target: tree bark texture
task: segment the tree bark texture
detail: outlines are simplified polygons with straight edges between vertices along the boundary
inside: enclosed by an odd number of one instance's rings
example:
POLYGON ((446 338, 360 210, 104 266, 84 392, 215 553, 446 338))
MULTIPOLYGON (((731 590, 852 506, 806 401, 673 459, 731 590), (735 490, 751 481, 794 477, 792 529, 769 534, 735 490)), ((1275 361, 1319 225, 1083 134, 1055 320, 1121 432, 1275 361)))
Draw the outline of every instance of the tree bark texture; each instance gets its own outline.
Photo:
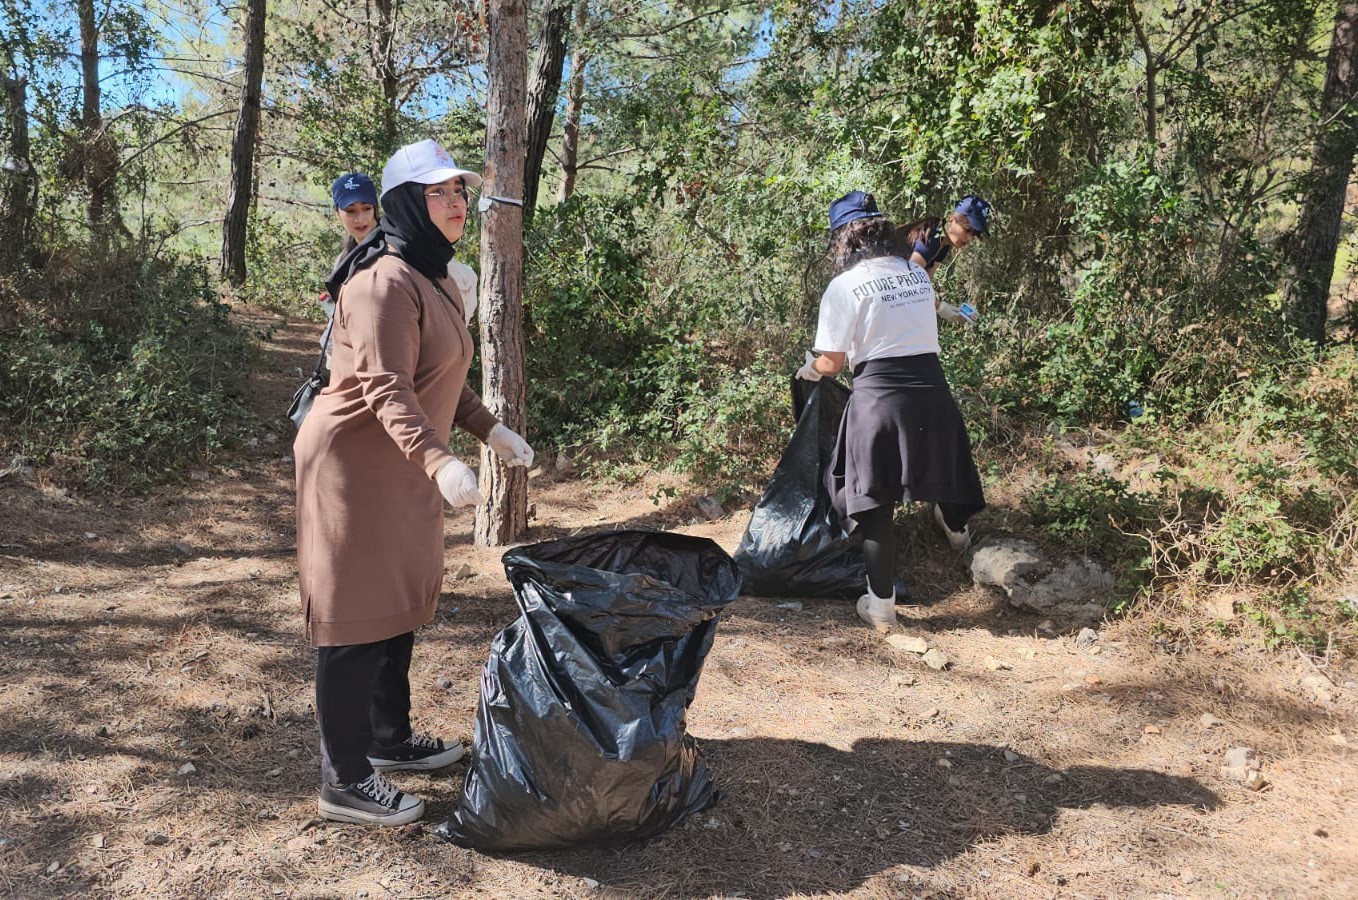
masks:
POLYGON ((1321 125, 1313 150, 1312 166, 1295 236, 1288 249, 1284 294, 1284 315, 1300 335, 1322 346, 1325 340, 1329 293, 1349 180, 1358 146, 1358 117, 1353 109, 1358 87, 1358 2, 1341 2, 1336 12, 1321 102, 1321 125))
POLYGON ((378 27, 373 50, 373 62, 382 90, 383 102, 380 137, 383 145, 378 148, 381 156, 390 156, 397 148, 397 102, 400 84, 394 60, 397 9, 397 0, 375 0, 378 16, 378 27))
MULTIPOLYGON (((34 205, 33 191, 37 183, 31 159, 26 96, 27 80, 21 77, 13 78, 0 76, 0 85, 3 89, 6 119, 10 124, 9 146, 5 149, 5 163, 0 172, 0 182, 3 186, 0 196, 0 242, 12 247, 25 247, 34 205)), ((6 263, 17 264, 22 253, 8 253, 3 256, 6 263)))
POLYGON ((105 132, 101 109, 101 90, 99 76, 99 37, 94 0, 76 0, 81 49, 80 56, 82 83, 81 106, 81 138, 78 165, 88 195, 87 219, 96 240, 103 240, 111 228, 121 228, 113 184, 118 162, 117 150, 110 136, 105 132))
POLYGON ((571 56, 561 155, 562 178, 558 191, 557 202, 564 202, 571 197, 575 189, 579 152, 579 134, 583 108, 585 71, 588 61, 583 39, 588 13, 588 0, 576 0, 576 17, 571 56))
POLYGON ((527 116, 528 138, 525 177, 524 211, 525 221, 530 221, 536 205, 540 177, 548 140, 552 129, 566 54, 566 34, 571 10, 569 0, 556 0, 546 12, 535 64, 529 82, 527 94, 527 116))
MULTIPOLYGON (((480 329, 483 378, 482 399, 506 426, 522 434, 524 430, 523 268, 522 207, 496 202, 482 215, 480 329)), ((525 106, 527 29, 525 0, 490 0, 486 3, 488 94, 483 196, 523 197, 526 138, 525 106)), ((477 509, 473 538, 477 546, 497 546, 512 542, 527 528, 527 473, 523 467, 505 467, 488 447, 481 448, 480 486, 486 501, 477 509)))
POLYGON ((248 222, 254 183, 254 154, 260 122, 263 64, 265 35, 266 0, 248 0, 245 26, 245 68, 240 109, 231 147, 231 167, 228 206, 223 225, 222 275, 233 285, 242 285, 246 277, 246 249, 248 222))

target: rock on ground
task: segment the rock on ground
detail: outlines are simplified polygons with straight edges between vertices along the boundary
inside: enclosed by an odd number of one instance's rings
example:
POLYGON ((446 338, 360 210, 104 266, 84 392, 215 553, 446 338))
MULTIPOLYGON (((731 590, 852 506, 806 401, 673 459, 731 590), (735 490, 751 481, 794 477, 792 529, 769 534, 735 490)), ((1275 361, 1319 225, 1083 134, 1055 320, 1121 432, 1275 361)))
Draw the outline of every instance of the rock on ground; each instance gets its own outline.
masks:
POLYGON ((1012 606, 1047 616, 1056 616, 1078 623, 1096 623, 1103 619, 1114 584, 1114 577, 1094 561, 1083 557, 1071 560, 1059 567, 1048 561, 1031 542, 1012 539, 991 539, 978 547, 971 560, 971 575, 977 584, 997 586, 1004 590, 1012 606))

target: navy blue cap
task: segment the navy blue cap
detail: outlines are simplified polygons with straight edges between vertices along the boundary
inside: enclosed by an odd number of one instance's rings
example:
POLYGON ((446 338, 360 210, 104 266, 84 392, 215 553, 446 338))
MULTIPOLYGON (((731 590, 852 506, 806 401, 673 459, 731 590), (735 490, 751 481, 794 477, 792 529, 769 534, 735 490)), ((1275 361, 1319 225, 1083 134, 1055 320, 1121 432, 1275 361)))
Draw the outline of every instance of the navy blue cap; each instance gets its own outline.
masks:
POLYGON ((367 175, 360 173, 348 173, 337 178, 332 185, 332 200, 336 209, 342 210, 356 203, 365 203, 377 206, 377 196, 373 183, 367 175))
POLYGON ((983 236, 988 234, 988 227, 992 212, 990 204, 982 198, 976 195, 966 195, 957 205, 954 212, 965 216, 974 231, 983 236))
POLYGON ((829 212, 830 232, 859 219, 879 217, 884 215, 879 211, 874 196, 863 191, 853 191, 830 203, 829 212))

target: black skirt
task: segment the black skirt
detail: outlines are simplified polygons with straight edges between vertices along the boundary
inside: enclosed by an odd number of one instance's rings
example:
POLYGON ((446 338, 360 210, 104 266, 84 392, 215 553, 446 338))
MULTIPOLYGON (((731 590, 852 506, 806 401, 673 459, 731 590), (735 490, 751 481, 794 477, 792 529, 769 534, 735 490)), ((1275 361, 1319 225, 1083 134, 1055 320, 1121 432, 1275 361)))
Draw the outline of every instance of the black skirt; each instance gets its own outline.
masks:
POLYGON ((966 429, 936 353, 870 360, 855 367, 853 390, 843 414, 826 481, 835 509, 852 530, 857 514, 908 500, 965 505, 979 510, 986 504, 966 429))

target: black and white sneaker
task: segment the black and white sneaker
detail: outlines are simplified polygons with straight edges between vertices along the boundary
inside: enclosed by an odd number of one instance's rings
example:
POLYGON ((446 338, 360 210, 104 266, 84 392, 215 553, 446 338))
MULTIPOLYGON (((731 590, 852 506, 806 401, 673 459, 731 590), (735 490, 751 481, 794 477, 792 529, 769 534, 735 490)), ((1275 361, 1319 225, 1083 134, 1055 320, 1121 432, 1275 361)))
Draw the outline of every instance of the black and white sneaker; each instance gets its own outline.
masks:
POLYGON ((461 744, 445 745, 443 740, 416 732, 404 743, 391 747, 373 748, 367 757, 373 767, 385 771, 414 770, 433 770, 446 767, 462 758, 465 752, 461 744))
POLYGON ((413 822, 423 817, 424 803, 422 799, 400 791, 379 772, 375 772, 362 782, 345 785, 323 784, 318 804, 319 812, 323 818, 334 821, 385 826, 398 826, 413 822))

